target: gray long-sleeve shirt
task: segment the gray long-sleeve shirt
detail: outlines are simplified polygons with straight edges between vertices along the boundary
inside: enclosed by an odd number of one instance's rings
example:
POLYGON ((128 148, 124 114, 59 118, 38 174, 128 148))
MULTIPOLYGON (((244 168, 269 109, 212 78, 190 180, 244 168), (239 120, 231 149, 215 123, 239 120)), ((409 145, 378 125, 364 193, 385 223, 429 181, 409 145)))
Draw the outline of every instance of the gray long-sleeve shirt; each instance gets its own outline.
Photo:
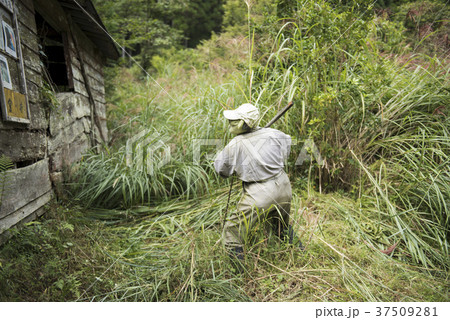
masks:
POLYGON ((258 128, 251 132, 239 135, 232 139, 228 144, 217 156, 214 163, 215 169, 221 176, 228 177, 236 173, 239 179, 246 182, 252 182, 265 180, 271 178, 279 173, 284 168, 284 164, 290 153, 291 141, 291 137, 278 130, 269 128, 258 128))

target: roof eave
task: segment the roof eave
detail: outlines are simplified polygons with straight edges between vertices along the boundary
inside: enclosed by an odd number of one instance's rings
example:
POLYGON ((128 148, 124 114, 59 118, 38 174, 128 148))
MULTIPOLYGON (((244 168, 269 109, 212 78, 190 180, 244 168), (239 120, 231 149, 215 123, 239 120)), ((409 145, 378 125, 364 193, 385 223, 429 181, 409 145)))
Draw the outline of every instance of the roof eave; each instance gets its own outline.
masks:
POLYGON ((100 18, 91 0, 80 1, 68 0, 58 0, 62 7, 71 15, 72 19, 80 28, 93 42, 106 57, 112 59, 117 60, 120 56, 119 52, 112 38, 107 31, 100 18))

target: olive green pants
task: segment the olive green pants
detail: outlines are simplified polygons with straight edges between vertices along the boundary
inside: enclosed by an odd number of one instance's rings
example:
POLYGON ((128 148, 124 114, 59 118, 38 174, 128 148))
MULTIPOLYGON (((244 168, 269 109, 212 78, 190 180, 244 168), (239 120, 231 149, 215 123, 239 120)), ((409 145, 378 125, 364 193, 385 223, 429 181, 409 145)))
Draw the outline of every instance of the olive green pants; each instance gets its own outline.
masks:
POLYGON ((283 171, 274 177, 263 182, 243 183, 243 193, 241 198, 237 205, 237 210, 225 222, 223 233, 223 240, 226 248, 230 249, 237 246, 243 246, 256 227, 266 227, 268 223, 274 232, 279 236, 288 227, 292 193, 290 182, 286 173, 283 171))

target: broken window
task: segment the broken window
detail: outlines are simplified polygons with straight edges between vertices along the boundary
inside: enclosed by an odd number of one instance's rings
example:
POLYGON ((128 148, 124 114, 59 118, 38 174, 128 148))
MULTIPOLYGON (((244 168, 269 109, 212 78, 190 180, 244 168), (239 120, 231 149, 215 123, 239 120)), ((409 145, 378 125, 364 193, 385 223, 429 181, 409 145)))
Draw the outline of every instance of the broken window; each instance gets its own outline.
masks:
POLYGON ((55 89, 59 92, 71 91, 73 88, 73 83, 68 63, 69 51, 67 44, 67 38, 65 33, 60 33, 47 23, 42 16, 37 13, 35 17, 39 40, 40 58, 42 63, 44 79, 55 89))

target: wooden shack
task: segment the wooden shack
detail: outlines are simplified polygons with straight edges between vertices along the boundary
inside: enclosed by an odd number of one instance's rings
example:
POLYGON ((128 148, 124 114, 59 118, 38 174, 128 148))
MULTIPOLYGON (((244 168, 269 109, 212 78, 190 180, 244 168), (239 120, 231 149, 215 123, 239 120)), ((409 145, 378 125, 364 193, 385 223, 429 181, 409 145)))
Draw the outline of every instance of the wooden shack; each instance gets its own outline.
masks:
POLYGON ((0 157, 10 160, 12 168, 0 173, 0 241, 8 236, 7 230, 16 225, 31 220, 45 212, 45 205, 54 197, 54 188, 62 179, 63 168, 80 159, 88 149, 107 141, 108 135, 106 124, 104 79, 102 69, 108 59, 117 59, 119 55, 114 43, 109 37, 91 1, 87 0, 0 0, 0 96, 1 113, 0 124, 0 157))

